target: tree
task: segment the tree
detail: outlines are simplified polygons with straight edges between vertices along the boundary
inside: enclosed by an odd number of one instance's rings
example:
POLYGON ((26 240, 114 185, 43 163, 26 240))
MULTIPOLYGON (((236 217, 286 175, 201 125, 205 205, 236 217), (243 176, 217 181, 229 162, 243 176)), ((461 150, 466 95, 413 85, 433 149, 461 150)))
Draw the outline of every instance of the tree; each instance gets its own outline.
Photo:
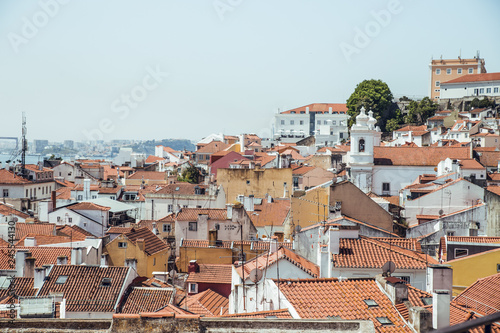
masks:
POLYGON ((418 123, 422 124, 426 122, 428 118, 434 115, 437 110, 439 106, 438 104, 432 101, 429 97, 425 97, 419 102, 413 101, 409 103, 408 109, 408 113, 405 120, 408 123, 418 123))
POLYGON ((191 165, 189 167, 182 172, 182 177, 178 177, 178 180, 195 184, 199 182, 201 176, 200 172, 195 166, 191 165))
POLYGON ((395 111, 392 105, 393 96, 387 84, 380 80, 370 79, 372 80, 365 80, 358 84, 353 92, 347 101, 348 115, 350 115, 349 124, 349 128, 355 122, 355 118, 359 113, 360 108, 364 106, 367 111, 372 110, 376 119, 378 120, 378 124, 381 128, 385 128, 385 123, 391 118, 391 111, 395 111))
POLYGON ((400 128, 399 123, 399 121, 395 118, 391 118, 393 119, 389 119, 386 124, 386 129, 388 132, 392 132, 400 128))

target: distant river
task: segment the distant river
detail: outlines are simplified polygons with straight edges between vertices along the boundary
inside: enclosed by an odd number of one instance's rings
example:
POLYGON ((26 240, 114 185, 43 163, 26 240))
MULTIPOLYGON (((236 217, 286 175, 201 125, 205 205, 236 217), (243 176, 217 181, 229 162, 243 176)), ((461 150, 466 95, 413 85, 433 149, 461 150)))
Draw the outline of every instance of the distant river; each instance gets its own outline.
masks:
MULTIPOLYGON (((26 155, 26 164, 36 164, 40 161, 43 161, 45 156, 41 155, 26 155)), ((12 156, 9 154, 0 154, 0 161, 2 164, 2 168, 5 167, 6 160, 11 160, 11 161, 10 164, 12 165, 14 161, 12 161, 12 156)), ((74 161, 75 157, 76 156, 60 156, 66 161, 74 161)), ((89 159, 104 159, 108 160, 112 158, 108 157, 97 156, 95 157, 89 157, 89 159)), ((16 157, 16 164, 20 163, 21 157, 20 155, 16 157)), ((83 156, 79 158, 84 158, 83 156)))

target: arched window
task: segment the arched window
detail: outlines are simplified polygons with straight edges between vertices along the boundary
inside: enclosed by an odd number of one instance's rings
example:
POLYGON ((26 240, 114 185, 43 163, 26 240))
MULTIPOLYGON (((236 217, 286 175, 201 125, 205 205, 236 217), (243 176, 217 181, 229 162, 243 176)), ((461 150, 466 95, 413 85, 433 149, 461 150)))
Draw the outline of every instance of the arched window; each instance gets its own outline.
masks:
POLYGON ((365 141, 364 139, 360 139, 359 144, 359 152, 364 152, 365 150, 365 141))

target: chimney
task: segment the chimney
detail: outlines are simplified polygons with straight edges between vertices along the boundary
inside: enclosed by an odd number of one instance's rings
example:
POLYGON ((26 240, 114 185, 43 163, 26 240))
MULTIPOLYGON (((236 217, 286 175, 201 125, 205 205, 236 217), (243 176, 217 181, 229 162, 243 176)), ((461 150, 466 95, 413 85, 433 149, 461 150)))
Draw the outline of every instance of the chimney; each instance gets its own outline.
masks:
MULTIPOLYGON (((267 201, 268 203, 272 203, 273 201, 273 199, 271 195, 267 195, 267 201)), ((500 164, 500 159, 499 161, 499 166, 500 164)))
POLYGON ((78 265, 82 264, 82 255, 81 248, 77 247, 78 248, 71 248, 71 265, 78 265))
POLYGON ((329 278, 331 277, 330 256, 330 252, 328 251, 328 247, 327 245, 319 244, 319 253, 318 258, 319 256, 320 277, 323 278, 329 278))
POLYGON ((408 322, 413 328, 417 333, 423 333, 428 332, 432 330, 432 313, 428 310, 424 308, 420 307, 412 307, 411 303, 405 302, 406 307, 409 311, 409 315, 408 322))
POLYGON ((89 200, 91 199, 90 190, 90 179, 84 179, 84 191, 83 196, 84 200, 89 200))
POLYGON ((18 250, 15 255, 15 259, 16 277, 22 277, 24 276, 25 266, 25 259, 29 257, 31 257, 31 253, 27 250, 18 250))
POLYGON ((328 110, 329 114, 332 114, 332 107, 329 107, 329 112, 328 110))
POLYGON ((227 219, 232 219, 232 205, 230 204, 226 204, 227 214, 227 219))
POLYGON ((52 208, 50 212, 49 210, 49 213, 55 210, 56 208, 56 191, 52 191, 51 194, 52 208))
POLYGON ((450 265, 441 264, 439 265, 430 265, 427 269, 427 286, 426 291, 431 294, 435 290, 448 290, 450 295, 449 301, 451 301, 452 291, 453 275, 453 271, 450 265))
POLYGON ((251 194, 248 199, 248 204, 246 210, 249 211, 254 211, 254 196, 255 195, 251 194))
POLYGON ((68 263, 68 257, 66 256, 58 256, 57 259, 57 265, 67 265, 68 263))
POLYGON ((129 259, 125 259, 125 266, 128 267, 133 268, 136 272, 137 270, 137 259, 133 258, 127 258, 129 259))
POLYGON ((217 236, 217 230, 215 229, 211 229, 213 230, 209 230, 209 245, 210 247, 214 247, 216 246, 217 236))
POLYGON ((278 240, 276 236, 272 236, 271 238, 270 245, 270 253, 272 253, 277 252, 279 247, 278 240))
POLYGON ((107 254, 102 254, 101 256, 100 263, 100 267, 108 267, 107 258, 107 254))
POLYGON ((35 289, 39 289, 43 286, 44 280, 46 276, 46 268, 44 267, 39 267, 34 269, 34 287, 35 289))
POLYGON ((384 290, 389 297, 391 301, 394 305, 402 303, 408 300, 408 288, 406 283, 402 280, 398 278, 394 277, 386 277, 380 274, 375 277, 377 282, 384 290))
POLYGON ((138 247, 141 251, 144 251, 145 245, 145 241, 142 237, 141 239, 137 239, 136 242, 136 243, 138 247))
POLYGON ((306 114, 309 114, 310 110, 309 107, 306 107, 306 114))
POLYGON ((34 276, 35 263, 36 259, 35 258, 30 256, 30 257, 25 258, 25 264, 24 273, 24 277, 31 278, 35 277, 34 276))
POLYGON ((432 292, 433 311, 432 320, 434 330, 435 329, 439 329, 450 326, 450 298, 452 293, 447 290, 437 289, 432 292))
POLYGON ((189 263, 188 269, 188 273, 199 273, 200 271, 199 265, 198 264, 196 260, 191 260, 189 263))
POLYGON ((335 228, 331 227, 329 231, 329 249, 332 254, 339 254, 340 248, 340 232, 339 228, 335 228))
POLYGON ((154 222, 152 224, 153 229, 152 227, 152 232, 156 235, 160 234, 159 233, 157 226, 157 224, 158 223, 154 222))
POLYGON ((36 238, 34 237, 26 237, 24 240, 24 246, 27 247, 33 247, 37 246, 36 238))

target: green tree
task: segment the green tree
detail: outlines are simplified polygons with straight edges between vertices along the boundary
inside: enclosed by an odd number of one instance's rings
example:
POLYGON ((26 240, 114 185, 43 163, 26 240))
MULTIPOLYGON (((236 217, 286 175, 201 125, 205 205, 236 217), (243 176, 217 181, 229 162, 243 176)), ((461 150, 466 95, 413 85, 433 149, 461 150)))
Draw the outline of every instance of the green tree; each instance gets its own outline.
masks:
POLYGON ((492 106, 494 106, 494 102, 493 104, 492 101, 491 101, 485 96, 483 99, 478 102, 478 107, 482 108, 486 108, 492 106))
POLYGON ((396 130, 400 128, 398 119, 394 118, 390 119, 389 119, 386 124, 386 131, 391 132, 396 130))
POLYGON ((479 107, 479 102, 480 102, 478 98, 476 97, 471 101, 470 106, 471 107, 479 107))
POLYGON ((355 121, 355 117, 359 114, 361 106, 364 106, 367 111, 372 110, 376 119, 378 120, 378 124, 383 130, 388 119, 393 118, 390 112, 394 110, 392 104, 393 96, 387 84, 380 80, 370 79, 372 80, 365 80, 358 84, 353 92, 347 101, 348 115, 350 115, 349 124, 349 128, 355 121))
POLYGON ((195 166, 191 165, 189 167, 182 172, 182 176, 177 178, 179 179, 178 180, 187 182, 192 183, 194 184, 199 183, 200 177, 201 176, 200 172, 195 166))
POLYGON ((413 101, 409 103, 407 115, 404 122, 411 123, 418 123, 422 124, 426 122, 428 118, 434 115, 437 110, 439 105, 431 100, 430 98, 426 97, 419 102, 413 101))

